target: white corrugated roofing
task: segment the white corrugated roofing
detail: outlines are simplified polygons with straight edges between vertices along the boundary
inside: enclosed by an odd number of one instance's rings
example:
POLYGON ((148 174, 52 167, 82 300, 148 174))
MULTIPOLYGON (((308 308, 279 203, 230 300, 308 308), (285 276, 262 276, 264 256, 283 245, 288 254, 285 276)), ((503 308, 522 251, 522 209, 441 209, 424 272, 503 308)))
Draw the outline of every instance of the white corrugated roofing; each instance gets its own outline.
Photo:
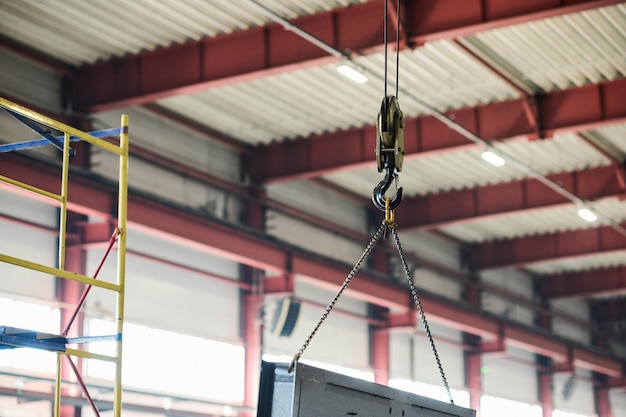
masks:
MULTIPOLYGON (((0 23, 2 34, 33 48, 45 51, 49 55, 67 64, 78 65, 128 54, 217 35, 262 25, 271 20, 249 0, 179 0, 175 1, 161 0, 136 0, 132 1, 118 0, 74 0, 52 1, 30 0, 8 1, 0 1, 0 23)), ((255 1, 287 19, 359 3, 363 3, 368 0, 257 0, 255 1)))
MULTIPOLYGON (((384 93, 384 54, 373 54, 355 59, 356 65, 366 69, 370 80, 365 84, 357 84, 336 72, 337 63, 271 76, 248 82, 216 88, 188 96, 177 96, 160 100, 158 104, 173 111, 182 112, 189 118, 209 125, 229 135, 253 144, 269 142, 275 140, 303 137, 373 124, 376 119, 384 93)), ((425 113, 414 97, 426 102, 441 111, 505 100, 517 97, 517 93, 497 77, 473 61, 451 42, 442 41, 427 45, 417 50, 402 53, 400 58, 401 78, 401 88, 410 91, 411 95, 400 92, 399 101, 406 118, 425 113)), ((389 66, 388 94, 394 94, 395 64, 389 66)))
MULTIPOLYGON (((556 135, 551 139, 534 141, 516 140, 496 144, 494 149, 501 151, 505 160, 511 155, 524 165, 508 163, 501 167, 496 167, 483 160, 480 156, 484 148, 477 146, 469 146, 462 150, 444 153, 435 157, 412 159, 405 159, 403 170, 399 175, 400 183, 406 196, 423 195, 508 182, 530 177, 524 167, 530 167, 536 172, 546 175, 609 165, 610 160, 597 151, 575 133, 556 135)), ((344 187, 349 183, 352 191, 364 196, 370 196, 373 188, 382 177, 373 164, 370 168, 363 168, 356 170, 339 172, 323 176, 327 180, 344 187)))
MULTIPOLYGON (((516 237, 537 235, 597 227, 600 221, 589 223, 578 216, 577 212, 579 208, 576 204, 565 204, 556 208, 529 210, 520 214, 492 217, 485 220, 454 224, 439 229, 447 235, 468 243, 481 243, 487 241, 510 239, 516 237)), ((594 211, 613 218, 617 222, 626 220, 626 203, 616 198, 610 198, 595 203, 591 206, 594 211)))
POLYGON ((626 266, 626 250, 613 251, 602 254, 597 254, 585 256, 579 256, 572 258, 556 261, 537 263, 524 268, 539 275, 549 275, 572 272, 626 266))
POLYGON ((557 90, 620 78, 626 76, 626 5, 620 4, 614 6, 606 7, 483 32, 463 39, 463 43, 492 62, 512 79, 536 92, 557 90))

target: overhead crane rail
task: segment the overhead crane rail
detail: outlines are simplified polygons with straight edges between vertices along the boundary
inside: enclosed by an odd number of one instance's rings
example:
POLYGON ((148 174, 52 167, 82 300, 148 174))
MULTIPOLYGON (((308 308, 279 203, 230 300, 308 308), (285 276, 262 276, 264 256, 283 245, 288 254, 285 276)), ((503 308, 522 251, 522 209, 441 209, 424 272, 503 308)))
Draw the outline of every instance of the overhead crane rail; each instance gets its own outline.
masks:
POLYGON ((57 353, 57 359, 54 400, 54 417, 60 416, 61 392, 61 356, 66 358, 96 416, 100 414, 83 381, 78 368, 73 362, 72 357, 101 360, 115 364, 113 417, 120 417, 122 393, 121 376, 125 280, 129 149, 129 119, 127 115, 121 115, 121 127, 93 132, 84 132, 0 97, 0 108, 37 134, 40 139, 4 144, 0 144, 0 153, 16 151, 52 145, 62 152, 62 162, 59 192, 18 181, 0 174, 0 182, 22 189, 32 196, 42 198, 59 208, 59 238, 57 262, 55 267, 0 253, 0 262, 50 275, 59 279, 73 280, 87 285, 68 323, 60 334, 51 334, 13 327, 0 325, 0 350, 28 347, 57 353), (83 141, 119 157, 117 225, 105 255, 93 277, 66 270, 66 251, 68 207, 68 193, 70 186, 70 157, 76 153, 70 143, 83 141), (115 293, 116 306, 115 311, 116 334, 104 336, 90 336, 66 337, 92 285, 115 293), (114 244, 117 244, 116 282, 95 279, 114 244), (92 353, 87 350, 71 347, 86 343, 107 340, 116 343, 116 352, 113 356, 92 353), (113 143, 104 138, 118 138, 113 143), (60 136, 53 135, 52 131, 61 132, 60 136))

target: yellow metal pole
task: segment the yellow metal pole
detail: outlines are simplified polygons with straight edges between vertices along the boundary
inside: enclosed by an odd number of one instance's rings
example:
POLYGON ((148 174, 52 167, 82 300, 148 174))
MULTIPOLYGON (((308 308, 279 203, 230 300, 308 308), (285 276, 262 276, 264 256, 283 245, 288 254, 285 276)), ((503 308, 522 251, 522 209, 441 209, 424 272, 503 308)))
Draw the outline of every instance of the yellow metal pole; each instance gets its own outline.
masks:
MULTIPOLYGON (((66 223, 67 225, 67 194, 68 190, 70 135, 65 132, 63 147, 63 160, 62 169, 61 200, 59 227, 59 242, 58 269, 65 270, 66 223)), ((57 353, 57 358, 55 384, 55 393, 54 416, 60 417, 61 392, 61 369, 62 365, 61 354, 57 353)), ((63 279, 61 276, 56 279, 63 279)))
POLYGON ((4 262, 41 272, 86 284, 118 292, 121 291, 119 285, 102 280, 98 280, 72 272, 57 268, 56 268, 22 259, 13 257, 8 255, 0 254, 0 262, 4 262))
POLYGON ((117 294, 117 311, 116 315, 118 339, 117 344, 117 358, 114 393, 114 417, 121 417, 122 393, 122 338, 124 315, 124 309, 126 250, 127 226, 128 175, 129 153, 129 119, 128 115, 122 115, 121 120, 120 147, 122 151, 120 158, 119 173, 118 227, 120 231, 118 239, 117 283, 121 289, 117 294))
POLYGON ((64 134, 63 153, 62 175, 61 192, 61 202, 59 228, 59 262, 58 269, 65 270, 65 258, 66 236, 68 188, 69 176, 69 155, 70 135, 67 133, 64 134))
POLYGON ((54 200, 60 202, 62 198, 61 196, 41 189, 19 181, 0 175, 0 182, 8 183, 9 184, 32 192, 49 198, 54 200))
POLYGON ((54 417, 60 417, 61 393, 61 354, 57 352, 56 371, 55 381, 54 400, 54 417))

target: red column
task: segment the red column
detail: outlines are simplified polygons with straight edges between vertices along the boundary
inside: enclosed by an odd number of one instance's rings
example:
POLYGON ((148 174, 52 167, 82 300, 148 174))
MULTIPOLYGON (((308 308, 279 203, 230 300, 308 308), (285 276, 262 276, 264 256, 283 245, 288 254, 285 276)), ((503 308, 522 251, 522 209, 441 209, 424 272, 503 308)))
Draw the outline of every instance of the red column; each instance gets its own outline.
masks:
POLYGON ((552 381, 553 373, 548 371, 538 371, 539 391, 539 398, 542 409, 542 417, 551 417, 553 412, 553 404, 552 381))
MULTIPOLYGON (((81 245, 83 238, 81 223, 87 221, 87 217, 68 211, 66 224, 67 234, 65 256, 65 269, 83 275, 88 275, 86 270, 87 254, 81 245)), ((70 280, 57 278, 57 299, 67 306, 60 309, 60 332, 64 331, 72 319, 84 289, 86 285, 70 280)), ((74 142, 69 145, 77 152, 70 160, 70 164, 84 169, 90 169, 90 155, 91 145, 85 142, 74 142)), ((83 323, 84 315, 80 312, 74 320, 68 330, 67 337, 73 337, 83 335, 83 323)), ((60 410, 60 417, 81 417, 81 406, 61 405, 60 410)), ((65 358, 62 358, 61 367, 61 379, 75 382, 77 379, 65 358)), ((81 388, 77 385, 61 388, 61 396, 81 397, 81 388)), ((71 124, 85 131, 91 130, 91 124, 87 118, 71 119, 71 124)), ((74 357, 73 360, 78 370, 82 370, 82 359, 74 357)))
MULTIPOLYGON (((242 296, 243 308, 243 312, 242 316, 243 320, 243 335, 245 350, 245 369, 244 396, 244 405, 249 407, 256 408, 257 402, 258 385, 260 373, 260 364, 262 353, 262 324, 259 318, 259 313, 262 300, 260 296, 247 294, 242 296)), ((243 413, 244 416, 251 416, 256 414, 250 410, 243 413)))
POLYGON ((609 389, 601 386, 594 389, 594 395, 596 412, 598 417, 615 417, 611 409, 609 398, 609 389))
MULTIPOLYGON (((263 271, 244 265, 240 265, 240 280, 251 284, 251 291, 242 291, 241 302, 243 303, 241 321, 242 334, 245 350, 244 399, 244 405, 256 409, 258 398, 258 386, 260 375, 260 365, 262 354, 263 325, 259 315, 263 300, 263 295, 258 292, 259 281, 265 278, 263 271)), ((259 205, 251 202, 246 202, 244 223, 258 230, 265 230, 265 209, 259 205)), ((251 188, 250 193, 253 198, 261 200, 266 196, 263 190, 251 188)), ((255 411, 250 410, 242 413, 243 417, 249 417, 255 415, 255 411)))
MULTIPOLYGON (((536 363, 545 369, 537 371, 538 387, 538 395, 542 411, 542 417, 551 417, 553 412, 553 391, 552 386, 554 373, 552 368, 554 367, 553 360, 536 354, 536 363)), ((542 309, 535 314, 535 324, 536 326, 550 330, 552 326, 552 315, 550 309, 550 302, 544 298, 542 294, 538 294, 541 299, 542 309)), ((541 288, 537 284, 536 288, 541 288)))
POLYGON ((481 372, 481 354, 476 352, 465 352, 465 368, 466 384, 469 392, 470 400, 470 408, 477 411, 477 417, 480 417, 480 402, 482 393, 481 372))
MULTIPOLYGON (((370 325, 370 355, 371 365, 374 372, 375 382, 384 385, 388 384, 389 377, 390 361, 389 354, 390 346, 389 327, 382 327, 370 325)), ((374 269, 387 274, 389 270, 388 252, 384 249, 387 245, 385 241, 381 239, 370 255, 369 262, 369 266, 374 269)), ((370 317, 377 319, 384 320, 388 313, 387 309, 371 305, 369 305, 370 317)))
MULTIPOLYGON (((468 345, 476 347, 473 351, 467 351, 464 353, 465 373, 465 379, 470 398, 470 408, 476 410, 477 417, 480 417, 480 411, 482 391, 481 368, 482 364, 481 344, 481 338, 467 333, 463 333, 463 341, 468 345)), ((480 290, 479 286, 480 280, 480 276, 476 273, 469 273, 470 282, 466 285, 464 296, 465 300, 477 306, 480 306, 480 290)))
MULTIPOLYGON (((81 216, 68 212, 67 228, 69 232, 65 255, 65 269, 82 275, 86 275, 86 252, 80 245, 82 239, 79 230, 77 223, 85 219, 81 216)), ((80 299, 85 285, 71 280, 57 278, 57 299, 67 306, 60 309, 60 316, 61 324, 60 332, 63 332, 69 322, 80 299)), ((67 337, 75 337, 83 334, 83 314, 79 313, 69 331, 67 337)), ((60 409, 60 415, 63 417, 80 417, 81 413, 81 406, 62 405, 60 409)), ((61 379, 71 381, 77 380, 73 372, 67 363, 65 358, 62 358, 61 369, 61 379)), ((69 387, 64 387, 61 391, 62 396, 80 397, 80 388, 77 385, 69 387)), ((72 358, 79 370, 82 369, 82 360, 79 358, 72 358)))
POLYGON ((388 329, 378 328, 372 330, 371 352, 372 366, 374 370, 375 382, 384 385, 388 385, 389 375, 389 333, 388 329))

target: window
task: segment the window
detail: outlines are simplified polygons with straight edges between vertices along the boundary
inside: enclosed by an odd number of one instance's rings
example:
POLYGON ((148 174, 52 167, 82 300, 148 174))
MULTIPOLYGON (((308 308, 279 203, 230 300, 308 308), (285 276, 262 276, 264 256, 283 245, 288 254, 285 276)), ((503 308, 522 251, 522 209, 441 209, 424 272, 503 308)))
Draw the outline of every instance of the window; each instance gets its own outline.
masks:
MULTIPOLYGON (((5 298, 0 298, 0 325, 53 334, 59 334, 60 322, 60 310, 43 305, 13 300, 5 298)), ((56 373, 56 355, 47 351, 30 348, 17 348, 8 350, 3 350, 0 356, 0 366, 24 370, 48 373, 56 373)))
MULTIPOLYGON (((161 391, 199 397, 224 402, 241 403, 243 399, 244 377, 244 347, 147 327, 126 322, 124 326, 123 363, 122 369, 124 385, 141 389, 161 391)), ((87 365, 87 373, 91 377, 113 380, 114 375, 114 364, 90 359, 87 365)), ((91 335, 108 335, 116 333, 114 323, 97 319, 90 319, 89 326, 91 335)), ((115 342, 95 342, 90 345, 90 350, 94 352, 114 356, 115 342)))
MULTIPOLYGON (((365 381, 374 382, 375 378, 372 372, 358 370, 356 369, 310 360, 304 361, 311 366, 348 376, 365 380, 365 381)), ((293 358, 286 355, 263 354, 263 360, 270 362, 290 363, 293 358)))
POLYGON ((582 414, 574 413, 558 410, 554 410, 552 414, 552 417, 589 417, 587 416, 582 414))
POLYGON ((481 398, 481 417, 500 417, 504 415, 508 417, 542 417, 542 410, 540 406, 501 398, 484 395, 481 398))
MULTIPOLYGON (((449 397, 444 387, 400 378, 393 378, 389 380, 389 386, 395 388, 444 402, 449 402, 449 397)), ((455 404, 465 408, 469 407, 469 396, 468 392, 451 389, 451 393, 455 404)))

